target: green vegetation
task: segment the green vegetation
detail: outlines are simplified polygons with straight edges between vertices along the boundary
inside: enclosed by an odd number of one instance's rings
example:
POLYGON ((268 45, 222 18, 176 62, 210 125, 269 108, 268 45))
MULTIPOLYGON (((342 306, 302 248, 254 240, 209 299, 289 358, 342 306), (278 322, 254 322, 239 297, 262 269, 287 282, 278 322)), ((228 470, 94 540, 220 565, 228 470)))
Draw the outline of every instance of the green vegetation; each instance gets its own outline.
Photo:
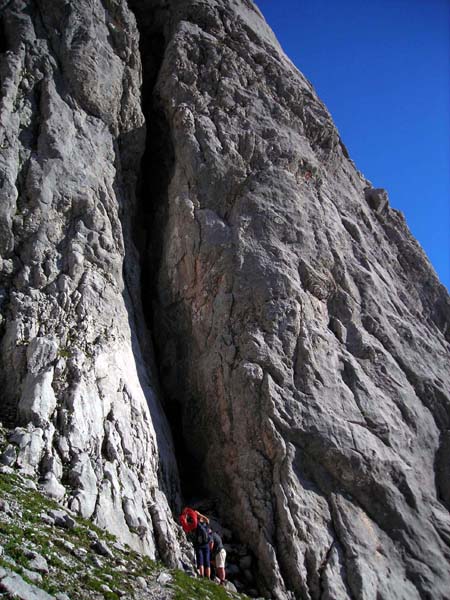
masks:
POLYGON ((186 600, 187 598, 194 599, 201 598, 213 600, 230 600, 230 598, 242 599, 249 598, 242 594, 232 593, 227 591, 222 587, 210 581, 203 579, 195 579, 190 577, 182 571, 173 571, 174 581, 172 585, 175 592, 174 600, 186 600))
MULTIPOLYGON (((61 510, 61 506, 29 487, 24 476, 17 474, 0 474, 0 498, 8 503, 9 509, 0 512, 0 544, 5 552, 0 558, 0 566, 19 573, 28 583, 33 584, 22 570, 28 568, 29 562, 26 551, 33 550, 45 558, 49 568, 48 574, 42 574, 42 582, 38 586, 53 595, 59 592, 66 592, 72 600, 82 600, 99 597, 99 593, 107 600, 117 600, 124 594, 133 598, 137 577, 143 577, 152 591, 158 589, 157 579, 160 573, 169 571, 173 580, 163 586, 166 592, 171 593, 174 600, 210 600, 243 599, 247 596, 231 593, 214 583, 201 579, 192 578, 183 572, 169 569, 145 556, 141 556, 127 547, 120 549, 112 546, 117 538, 85 519, 74 517, 76 524, 71 530, 51 525, 42 520, 41 514, 53 509, 61 510), (93 532, 113 550, 114 558, 99 556, 91 548, 93 532)), ((5 441, 0 430, 0 445, 5 441)))
POLYGON ((70 357, 72 354, 69 348, 67 347, 60 347, 58 351, 58 356, 62 358, 70 358, 70 357))
POLYGON ((111 582, 106 582, 99 578, 91 576, 87 576, 83 579, 86 583, 86 586, 91 590, 99 592, 108 600, 119 600, 119 595, 113 592, 103 591, 102 588, 103 585, 107 585, 111 582))

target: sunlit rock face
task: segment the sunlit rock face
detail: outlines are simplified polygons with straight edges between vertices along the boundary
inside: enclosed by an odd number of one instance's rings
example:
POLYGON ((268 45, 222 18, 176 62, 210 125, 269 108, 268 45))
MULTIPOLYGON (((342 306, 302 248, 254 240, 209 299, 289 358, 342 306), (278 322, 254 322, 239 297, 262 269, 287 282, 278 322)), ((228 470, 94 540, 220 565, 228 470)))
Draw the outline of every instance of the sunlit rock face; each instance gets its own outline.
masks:
POLYGON ((177 563, 179 553, 168 502, 177 503, 178 479, 170 432, 160 406, 141 307, 138 258, 131 237, 139 162, 145 146, 145 128, 140 99, 141 72, 135 18, 124 2, 42 0, 35 2, 1 2, 0 109, 0 231, 2 326, 1 357, 2 402, 0 412, 2 421, 15 429, 8 452, 25 471, 40 473, 42 488, 85 517, 91 517, 137 549, 177 563))
POLYGON ((448 598, 450 545, 450 371, 450 300, 400 214, 389 206, 386 192, 372 187, 351 162, 327 111, 308 82, 287 59, 255 5, 247 0, 78 0, 0 1, 0 97, 1 418, 11 429, 10 444, 2 460, 39 474, 42 488, 74 510, 108 528, 136 548, 176 565, 182 557, 172 512, 180 508, 177 459, 183 480, 213 498, 222 520, 254 555, 260 593, 270 598, 404 600, 448 598), (178 441, 175 452, 159 389, 178 441), (156 367, 147 323, 151 324, 156 347, 156 367))
POLYGON ((446 598, 449 590, 450 525, 449 450, 449 298, 399 212, 389 207, 385 191, 372 188, 349 158, 328 113, 310 85, 285 56, 254 4, 240 0, 143 2, 131 2, 147 38, 164 37, 162 64, 151 99, 153 115, 160 120, 167 151, 160 164, 172 160, 167 185, 156 195, 155 232, 159 235, 157 288, 155 327, 162 383, 169 401, 183 413, 185 438, 211 495, 217 498, 223 516, 257 557, 261 591, 276 598, 379 599, 446 598))

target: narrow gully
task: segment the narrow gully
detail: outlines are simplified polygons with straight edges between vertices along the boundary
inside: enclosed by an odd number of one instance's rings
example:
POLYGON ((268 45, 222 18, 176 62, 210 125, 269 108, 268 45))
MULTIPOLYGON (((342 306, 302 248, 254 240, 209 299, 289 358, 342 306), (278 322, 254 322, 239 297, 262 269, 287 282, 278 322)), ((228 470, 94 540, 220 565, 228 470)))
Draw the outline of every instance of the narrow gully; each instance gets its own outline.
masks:
POLYGON ((161 359, 165 336, 161 329, 160 323, 165 319, 158 299, 160 291, 159 276, 163 252, 165 224, 168 218, 168 189, 174 166, 174 150, 172 145, 170 127, 166 119, 164 111, 155 89, 166 46, 164 30, 170 16, 168 10, 156 6, 153 10, 147 5, 143 8, 138 1, 130 0, 130 7, 135 14, 140 35, 140 48, 143 78, 142 93, 142 106, 147 128, 145 149, 142 159, 137 195, 138 199, 138 207, 135 226, 135 240, 141 259, 141 289, 144 314, 148 328, 151 333, 159 379, 163 398, 163 406, 171 428, 179 470, 181 490, 185 501, 189 502, 206 494, 202 481, 200 465, 189 450, 185 440, 183 424, 183 408, 176 394, 164 385, 167 375, 161 359))

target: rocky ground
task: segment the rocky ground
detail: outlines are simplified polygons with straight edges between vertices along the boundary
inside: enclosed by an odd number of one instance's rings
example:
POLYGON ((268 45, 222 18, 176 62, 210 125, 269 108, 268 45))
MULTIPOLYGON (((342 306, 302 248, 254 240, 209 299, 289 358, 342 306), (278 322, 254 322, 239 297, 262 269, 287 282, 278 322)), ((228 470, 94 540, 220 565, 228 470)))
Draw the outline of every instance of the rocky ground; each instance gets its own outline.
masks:
POLYGON ((214 583, 195 578, 192 571, 170 570, 163 565, 137 553, 127 546, 118 542, 115 537, 57 504, 39 491, 36 481, 3 464, 0 468, 0 596, 25 600, 51 600, 103 599, 114 600, 121 598, 141 600, 204 599, 247 598, 242 595, 221 587, 214 583))

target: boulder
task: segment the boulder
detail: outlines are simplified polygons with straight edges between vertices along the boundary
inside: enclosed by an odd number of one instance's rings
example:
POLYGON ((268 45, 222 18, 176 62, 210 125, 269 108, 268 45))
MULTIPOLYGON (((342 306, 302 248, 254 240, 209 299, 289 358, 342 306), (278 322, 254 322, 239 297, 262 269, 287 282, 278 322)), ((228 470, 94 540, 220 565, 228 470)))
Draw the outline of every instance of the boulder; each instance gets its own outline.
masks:
POLYGON ((0 590, 6 593, 9 597, 21 600, 53 600, 54 596, 49 595, 48 593, 34 585, 28 583, 18 574, 3 568, 0 572, 0 590))
POLYGON ((49 571, 49 567, 47 561, 43 556, 38 553, 34 551, 26 550, 24 553, 27 558, 29 559, 28 564, 29 569, 42 573, 47 574, 49 571))
POLYGON ((17 454, 15 446, 9 444, 0 456, 0 462, 4 465, 9 466, 13 466, 16 460, 17 456, 17 454))
POLYGON ((48 472, 44 477, 44 478, 40 480, 39 485, 40 489, 49 497, 59 501, 63 499, 66 494, 66 489, 59 481, 54 473, 48 472))
POLYGON ((48 516, 53 519, 56 525, 67 529, 71 529, 76 526, 76 522, 66 511, 57 509, 52 509, 48 511, 48 516))
POLYGON ((31 570, 24 568, 22 570, 22 575, 23 575, 34 584, 38 585, 42 584, 43 579, 41 573, 31 570))
POLYGON ((166 572, 162 572, 158 575, 157 580, 157 582, 161 585, 166 585, 172 581, 173 579, 172 575, 169 575, 171 574, 166 572))
POLYGON ((100 540, 95 541, 91 543, 91 548, 96 552, 102 556, 110 558, 114 558, 114 555, 108 546, 104 541, 100 540))

